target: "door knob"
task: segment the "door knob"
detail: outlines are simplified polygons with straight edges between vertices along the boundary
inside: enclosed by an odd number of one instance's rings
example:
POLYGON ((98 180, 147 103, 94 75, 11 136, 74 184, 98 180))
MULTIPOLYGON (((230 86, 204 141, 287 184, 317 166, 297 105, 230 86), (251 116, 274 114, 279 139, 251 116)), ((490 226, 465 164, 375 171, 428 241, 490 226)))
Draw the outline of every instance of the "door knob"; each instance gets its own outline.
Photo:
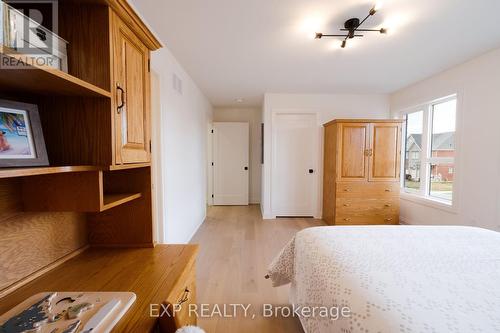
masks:
POLYGON ((246 166, 245 165, 244 170, 248 170, 248 167, 246 166))
POLYGON ((310 169, 308 170, 309 174, 315 173, 314 172, 314 170, 312 169, 310 169))

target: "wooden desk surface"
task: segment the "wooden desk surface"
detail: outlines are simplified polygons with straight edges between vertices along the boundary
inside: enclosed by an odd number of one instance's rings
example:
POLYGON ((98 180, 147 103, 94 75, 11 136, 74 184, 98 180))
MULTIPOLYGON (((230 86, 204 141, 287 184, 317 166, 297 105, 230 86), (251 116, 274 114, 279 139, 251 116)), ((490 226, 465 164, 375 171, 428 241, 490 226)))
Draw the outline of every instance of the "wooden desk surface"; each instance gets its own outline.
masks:
POLYGON ((0 314, 4 313, 27 298, 40 292, 49 291, 128 291, 135 292, 137 296, 136 301, 115 327, 113 332, 150 332, 156 324, 157 319, 149 316, 151 303, 160 304, 165 300, 185 270, 195 260, 198 249, 197 245, 159 245, 154 248, 128 249, 90 249, 45 274, 1 299, 0 300, 0 314))

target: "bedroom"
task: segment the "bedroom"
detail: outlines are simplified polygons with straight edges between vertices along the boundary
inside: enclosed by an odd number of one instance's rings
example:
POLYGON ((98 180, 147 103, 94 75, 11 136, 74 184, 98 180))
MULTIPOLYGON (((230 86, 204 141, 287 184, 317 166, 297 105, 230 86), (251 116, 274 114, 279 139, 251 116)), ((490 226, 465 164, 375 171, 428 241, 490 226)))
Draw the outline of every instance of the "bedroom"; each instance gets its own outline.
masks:
POLYGON ((54 306, 43 311, 67 311, 79 298, 83 310, 73 318, 37 321, 43 333, 75 324, 74 333, 93 326, 95 332, 190 332, 186 325, 194 332, 491 332, 499 331, 500 225, 500 130, 500 27, 496 18, 500 3, 494 0, 432 0, 228 1, 91 0, 21 1, 0 1, 3 20, 29 16, 38 40, 52 35, 54 43, 40 53, 40 45, 12 46, 23 38, 20 21, 1 22, 0 111, 0 332, 42 293, 54 306))

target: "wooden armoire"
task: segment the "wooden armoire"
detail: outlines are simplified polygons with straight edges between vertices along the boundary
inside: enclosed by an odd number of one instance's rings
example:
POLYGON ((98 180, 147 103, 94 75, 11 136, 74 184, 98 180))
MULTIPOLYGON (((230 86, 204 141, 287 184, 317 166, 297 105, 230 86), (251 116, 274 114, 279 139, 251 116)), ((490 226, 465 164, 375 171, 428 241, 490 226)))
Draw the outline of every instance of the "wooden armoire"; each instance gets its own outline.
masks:
POLYGON ((323 189, 323 219, 330 225, 362 225, 399 224, 399 199, 402 126, 402 120, 377 120, 357 119, 347 120, 343 119, 330 121, 324 125, 324 166, 323 189))

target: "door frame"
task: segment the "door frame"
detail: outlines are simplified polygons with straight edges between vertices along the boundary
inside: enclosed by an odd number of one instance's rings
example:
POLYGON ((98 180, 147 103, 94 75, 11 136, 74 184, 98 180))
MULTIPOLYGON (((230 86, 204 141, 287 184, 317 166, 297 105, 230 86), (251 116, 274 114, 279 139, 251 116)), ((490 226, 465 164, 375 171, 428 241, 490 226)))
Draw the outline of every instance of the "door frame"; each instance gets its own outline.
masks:
POLYGON ((316 175, 314 188, 316 188, 314 197, 313 198, 313 212, 312 216, 317 219, 321 219, 322 213, 322 195, 323 161, 323 129, 320 120, 320 112, 308 109, 274 109, 271 113, 271 130, 270 151, 271 155, 270 164, 271 164, 270 171, 269 194, 271 216, 267 218, 276 219, 277 216, 273 209, 273 173, 275 172, 274 157, 275 150, 276 118, 279 115, 311 115, 315 117, 317 142, 316 157, 316 175))
POLYGON ((162 84, 160 76, 156 71, 151 70, 151 115, 152 123, 151 130, 152 150, 151 154, 152 188, 152 200, 153 222, 153 240, 161 244, 166 242, 164 231, 165 227, 163 198, 162 151, 163 142, 162 137, 161 95, 161 84, 162 84))
POLYGON ((213 206, 213 182, 214 176, 213 159, 213 121, 209 121, 207 125, 207 182, 207 206, 213 206))

